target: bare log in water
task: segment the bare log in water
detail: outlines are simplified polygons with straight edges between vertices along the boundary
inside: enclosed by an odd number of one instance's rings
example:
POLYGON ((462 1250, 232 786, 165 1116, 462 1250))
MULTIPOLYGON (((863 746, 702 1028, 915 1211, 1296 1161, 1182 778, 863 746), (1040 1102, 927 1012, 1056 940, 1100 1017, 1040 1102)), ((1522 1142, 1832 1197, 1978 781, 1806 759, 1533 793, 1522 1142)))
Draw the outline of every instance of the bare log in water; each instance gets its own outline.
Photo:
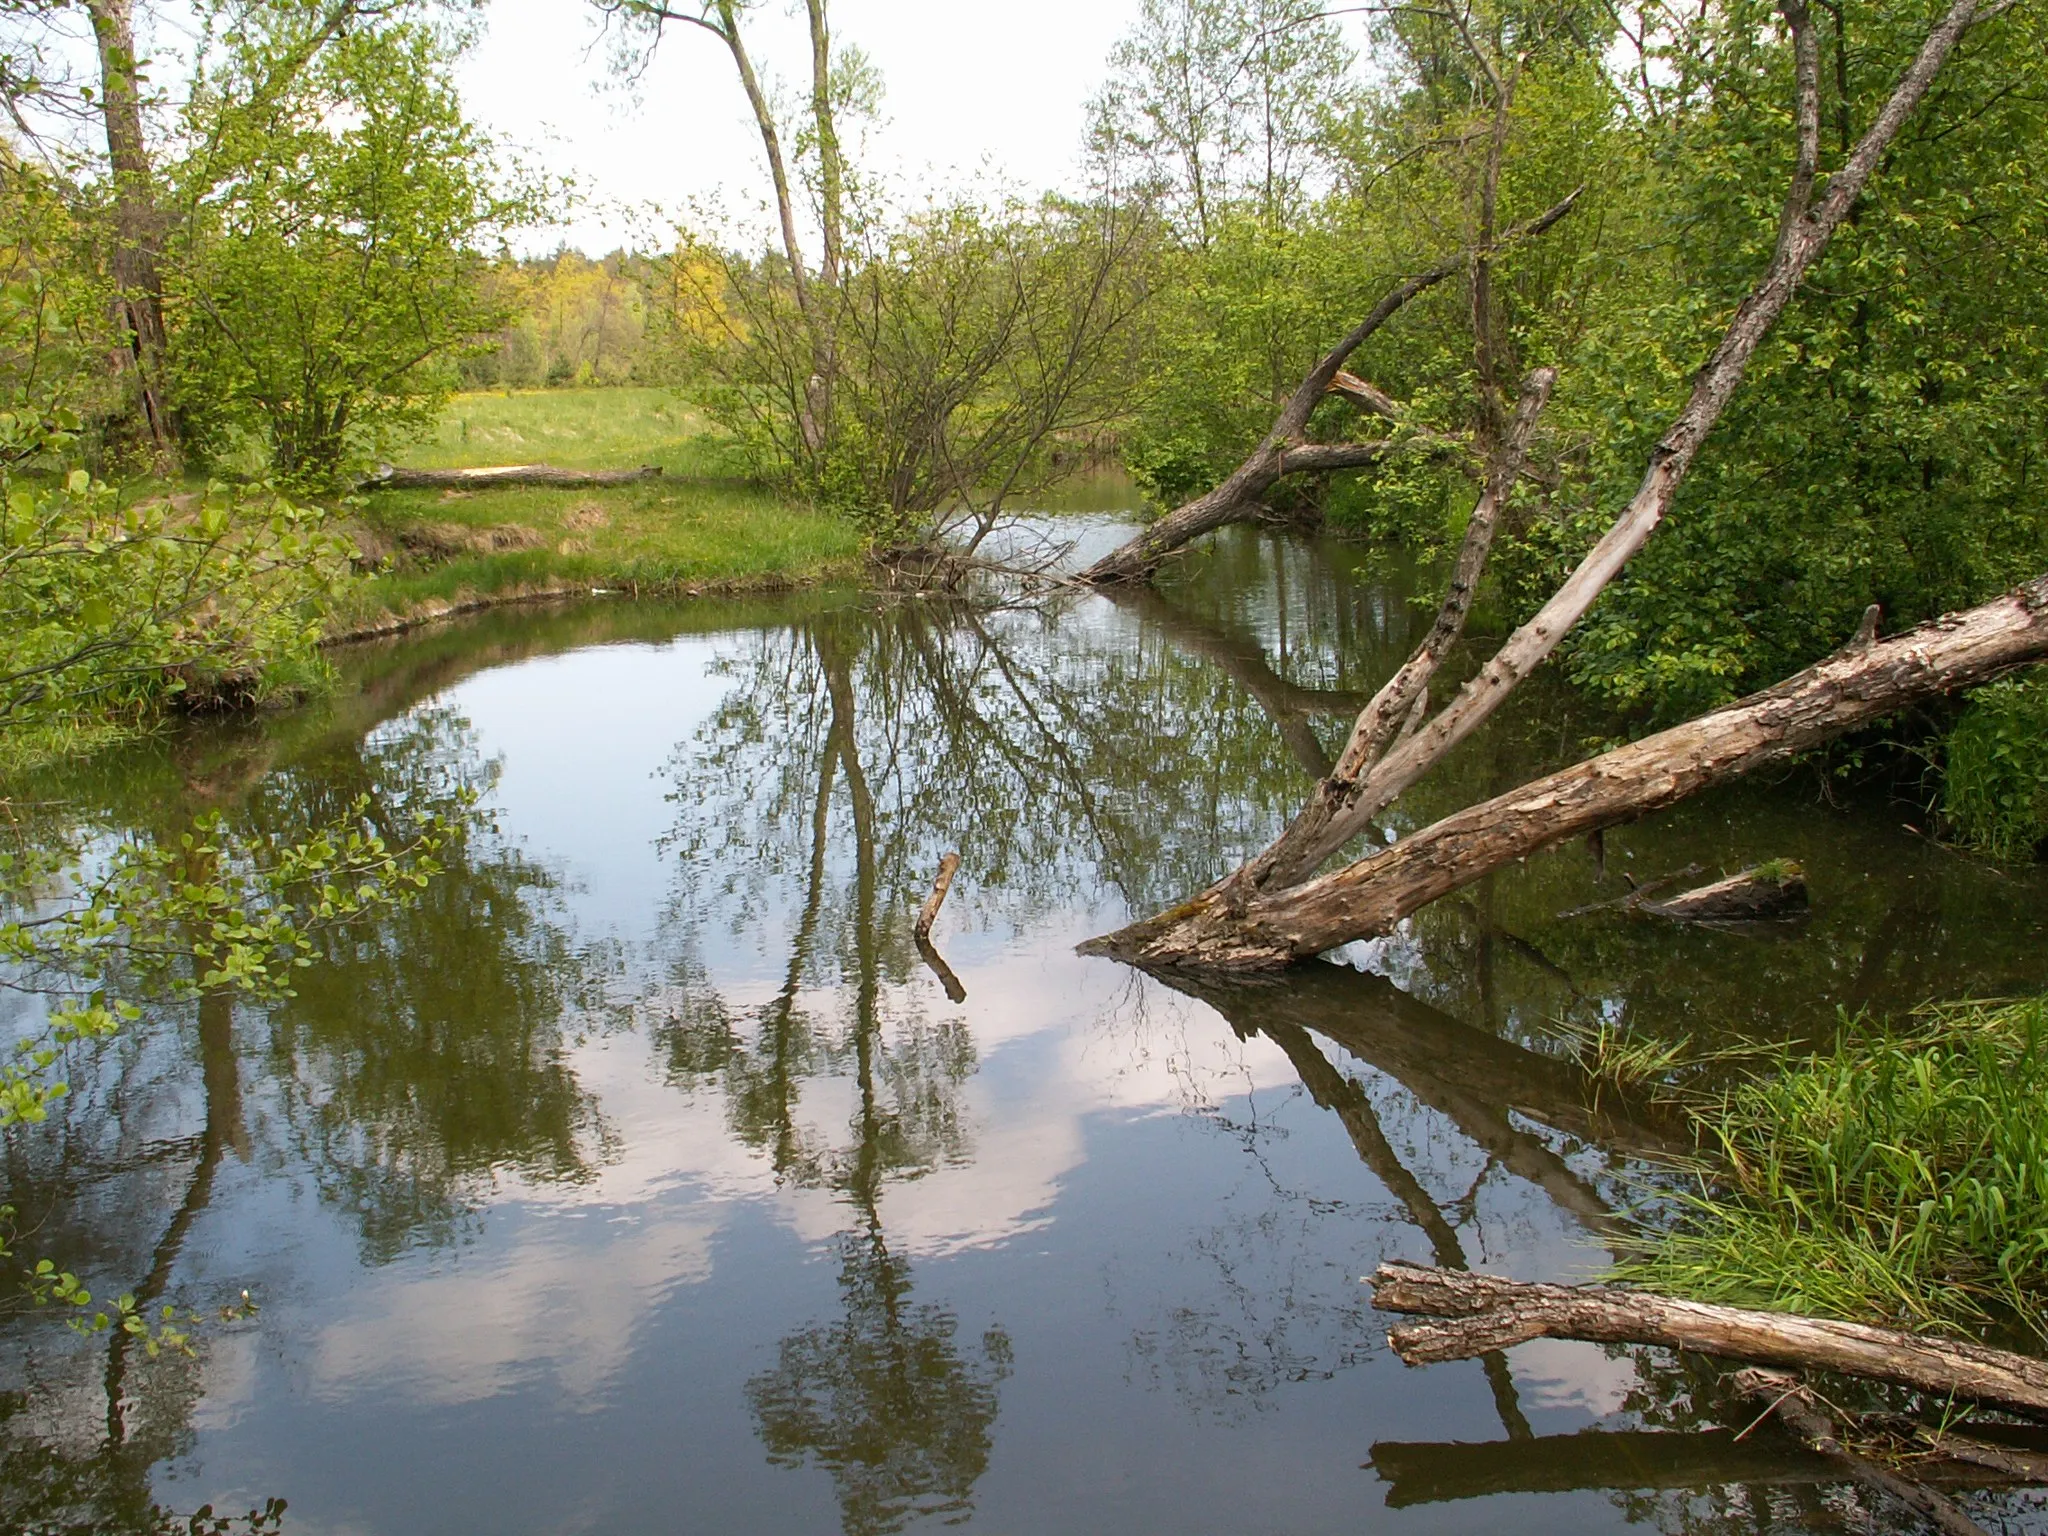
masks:
POLYGON ((1313 956, 1352 940, 1384 934, 1407 915, 1503 866, 1564 841, 1641 816, 1925 701, 1985 682, 2048 655, 2048 575, 1985 605, 1942 618, 1863 649, 1847 649, 1769 689, 1697 719, 1590 759, 1455 814, 1329 875, 1243 900, 1226 881, 1179 907, 1084 945, 1083 950, 1163 967, 1271 968, 1313 956))
POLYGON ((961 862, 960 856, 953 851, 944 855, 932 890, 914 923, 914 935, 921 940, 928 937, 950 889, 951 884, 961 862))
POLYGON ((415 469, 384 466, 357 486, 362 490, 407 489, 447 489, 470 490, 512 486, 557 486, 574 487, 622 485, 661 477, 663 470, 657 466, 643 466, 629 470, 589 471, 558 468, 543 463, 459 469, 415 469))
POLYGON ((1406 1364, 1419 1365, 1460 1359, 1544 1337, 1668 1347, 1763 1364, 1832 1371, 1896 1384, 1940 1396, 2048 1418, 2048 1362, 1984 1346, 1845 1322, 1686 1301, 1608 1286, 1566 1286, 1517 1282, 1494 1276, 1394 1263, 1381 1265, 1373 1277, 1375 1307, 1385 1310, 1444 1319, 1392 1329, 1388 1340, 1406 1364))
POLYGON ((1739 1372, 1734 1380, 1738 1390, 1775 1416, 1810 1448, 1858 1481, 1901 1502, 1927 1517, 1945 1536, 1988 1536, 1987 1532, 1944 1495, 1913 1480, 1907 1479, 1850 1449, 1841 1439, 1833 1416, 1796 1377, 1770 1371, 1752 1369, 1739 1372))

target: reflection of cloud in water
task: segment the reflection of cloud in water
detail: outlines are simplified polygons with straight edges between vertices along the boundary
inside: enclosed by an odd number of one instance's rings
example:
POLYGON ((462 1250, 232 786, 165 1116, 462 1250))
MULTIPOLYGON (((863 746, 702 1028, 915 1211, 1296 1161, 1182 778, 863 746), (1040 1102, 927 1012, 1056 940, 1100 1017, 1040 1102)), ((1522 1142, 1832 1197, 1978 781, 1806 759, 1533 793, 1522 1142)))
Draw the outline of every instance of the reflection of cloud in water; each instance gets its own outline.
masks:
MULTIPOLYGON (((652 1046, 640 1035, 586 1042, 569 1056, 575 1076, 598 1100, 617 1137, 617 1156, 579 1184, 503 1177, 486 1239, 473 1249, 379 1269, 318 1332, 307 1362, 315 1393, 331 1398, 401 1391, 438 1404, 472 1402, 543 1380, 573 1405, 593 1407, 632 1351, 634 1332, 670 1290, 711 1278, 716 1237, 737 1202, 761 1204, 808 1245, 821 1249, 848 1228, 849 1209, 835 1190, 778 1186, 767 1159, 732 1136, 723 1097, 713 1086, 687 1094, 663 1083, 652 1046)), ((1122 985, 1119 974, 1052 952, 1003 955, 968 975, 980 1067, 963 1092, 973 1156, 885 1186, 878 1205, 894 1254, 927 1258, 998 1245, 1048 1226, 1064 1179, 1087 1158, 1087 1118, 1169 1113, 1292 1082, 1287 1060, 1264 1039, 1240 1042, 1201 1009, 1155 1001, 1146 1041, 1089 1027, 1107 1003, 1100 982, 1122 985)), ((855 1100, 847 1078, 809 1080, 801 1106, 806 1130, 841 1135, 855 1100)))
POLYGON ((1612 1357, 1600 1346, 1563 1340, 1541 1339, 1515 1347, 1508 1353, 1524 1407, 1538 1409, 1579 1409, 1597 1417, 1619 1412, 1631 1391, 1641 1385, 1636 1363, 1629 1356, 1612 1357))
POLYGON ((355 1293, 342 1315, 316 1332, 307 1366, 315 1394, 330 1398, 399 1390, 414 1400, 443 1405, 477 1401, 542 1379, 572 1407, 596 1407, 608 1382, 631 1355, 636 1327, 666 1290, 707 1278, 717 1223, 708 1210, 607 1213, 595 1208, 558 1220, 607 1223, 602 1239, 549 1222, 527 1226, 506 1246, 441 1267, 404 1272, 388 1270, 355 1293))

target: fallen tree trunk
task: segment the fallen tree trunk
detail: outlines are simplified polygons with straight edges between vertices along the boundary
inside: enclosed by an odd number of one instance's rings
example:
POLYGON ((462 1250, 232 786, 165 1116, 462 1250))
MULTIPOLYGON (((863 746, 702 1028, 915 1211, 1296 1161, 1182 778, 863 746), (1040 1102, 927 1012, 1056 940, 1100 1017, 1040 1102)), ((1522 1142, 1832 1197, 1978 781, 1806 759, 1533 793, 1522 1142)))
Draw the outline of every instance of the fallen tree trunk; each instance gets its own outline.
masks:
MULTIPOLYGON (((2048 652, 2048 623, 2040 623, 2041 585, 1914 632, 1906 648, 1857 643, 1774 689, 1444 820, 1392 848, 1319 879, 1313 873, 1482 725, 1558 646, 1661 524, 1701 447, 1738 388, 1753 355, 1861 195, 1889 147, 1978 13, 1978 0, 1956 0, 1928 34, 1884 107, 1816 199, 1817 55, 1810 12, 1797 0, 1780 5, 1795 47, 1797 157, 1772 260, 1732 318, 1681 409, 1652 451, 1637 492, 1571 574, 1436 716, 1427 720, 1427 684, 1443 658, 1426 642, 1359 718, 1333 769, 1273 845, 1186 903, 1081 948, 1157 967, 1259 968, 1281 965, 1387 929, 1419 907, 1549 843, 1631 818, 1932 695, 1971 685, 2048 652), (1964 649, 1936 644, 1941 628, 2000 629, 2019 642, 1986 667, 1964 649)), ((1516 445, 1506 441, 1492 454, 1487 495, 1511 480, 1516 445)), ((1461 562, 1439 626, 1454 634, 1461 622, 1459 584, 1479 578, 1461 562)))
POLYGON ((415 489, 484 489, 505 486, 612 486, 659 478, 663 472, 659 466, 643 466, 629 470, 589 471, 558 468, 543 463, 459 469, 414 469, 383 466, 357 485, 359 490, 415 489))
POLYGON ((1158 967, 1270 968, 1313 956, 1352 940, 1384 934, 1407 915, 1506 864, 1566 840, 1643 815, 1929 699, 1974 686, 2048 655, 2048 575, 1983 606, 1941 618, 1890 639, 1848 648, 1769 689, 1702 717, 1574 765, 1441 820, 1332 874, 1245 900, 1225 881, 1183 905, 1082 945, 1083 950, 1158 967))
MULTIPOLYGON (((1405 445, 1401 439, 1335 444, 1312 443, 1303 438, 1312 412, 1327 394, 1335 392, 1382 417, 1397 414, 1391 399, 1342 370, 1352 354, 1410 300, 1467 267, 1479 253, 1466 250, 1394 286, 1359 325, 1326 354, 1287 400, 1269 433, 1231 475, 1210 491, 1161 518, 1080 573, 1080 580, 1097 586, 1146 580, 1168 556, 1204 534, 1257 515, 1265 493, 1287 475, 1369 466, 1405 445)), ((1503 233, 1489 248, 1500 248, 1543 233, 1569 213, 1581 194, 1576 191, 1536 219, 1503 233)), ((1414 438, 1407 441, 1423 448, 1448 446, 1431 438, 1414 438)))
POLYGON ((1404 1363, 1420 1365, 1461 1359, 1545 1337, 1604 1343, 1654 1345, 1764 1364, 1827 1370, 1896 1384, 1940 1396, 2048 1418, 2048 1362, 1996 1349, 1846 1322, 1685 1301, 1608 1286, 1570 1286, 1524 1283, 1486 1275, 1389 1262, 1375 1271, 1373 1303, 1382 1310, 1447 1319, 1394 1328, 1388 1340, 1404 1363))

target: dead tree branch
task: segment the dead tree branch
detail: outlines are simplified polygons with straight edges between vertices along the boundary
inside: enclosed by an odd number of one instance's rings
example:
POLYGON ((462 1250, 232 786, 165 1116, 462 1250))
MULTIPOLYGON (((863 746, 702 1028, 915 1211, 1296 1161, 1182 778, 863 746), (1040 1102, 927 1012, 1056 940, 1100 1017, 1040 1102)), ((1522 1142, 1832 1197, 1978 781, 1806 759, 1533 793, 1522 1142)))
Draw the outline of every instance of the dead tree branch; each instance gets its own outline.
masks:
POLYGON ((1375 1270, 1373 1302, 1382 1311, 1424 1315, 1437 1320, 1393 1328, 1388 1340, 1403 1362, 1415 1366, 1457 1360, 1545 1337, 1604 1343, 1653 1345, 1762 1364, 1831 1371, 1892 1383, 1941 1397, 1990 1405, 2036 1417, 2048 1417, 2048 1362, 1984 1346, 1852 1323, 1686 1301, 1608 1286, 1567 1286, 1519 1282, 1495 1276, 1390 1262, 1375 1270))
MULTIPOLYGON (((1352 354, 1413 298, 1466 268, 1475 258, 1474 251, 1462 251, 1394 286, 1360 323, 1319 361, 1285 403, 1269 433, 1233 473, 1214 489, 1161 518, 1080 574, 1082 580, 1098 586, 1147 579, 1165 558, 1203 534, 1254 515, 1264 494, 1286 474, 1365 466, 1392 450, 1394 443, 1326 445, 1308 443, 1303 436, 1315 407, 1331 389, 1352 354)), ((1581 194, 1578 190, 1535 219, 1503 232, 1491 247, 1499 250, 1543 233, 1569 213, 1581 194)))

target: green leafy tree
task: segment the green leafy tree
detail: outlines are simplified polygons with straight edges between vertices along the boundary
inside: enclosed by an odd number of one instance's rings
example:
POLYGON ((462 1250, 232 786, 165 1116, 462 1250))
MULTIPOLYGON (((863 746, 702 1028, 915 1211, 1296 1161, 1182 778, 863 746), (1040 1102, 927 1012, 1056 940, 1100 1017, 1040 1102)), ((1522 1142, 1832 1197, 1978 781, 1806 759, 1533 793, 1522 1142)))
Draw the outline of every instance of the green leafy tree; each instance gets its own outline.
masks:
POLYGON ((455 360, 485 345, 508 317, 506 301, 485 283, 485 247, 538 211, 536 188, 500 178, 482 134, 465 119, 449 72, 449 45, 425 26, 404 25, 340 39, 287 88, 257 96, 234 84, 263 72, 264 50, 256 43, 233 58, 219 88, 196 95, 188 116, 210 147, 187 175, 188 209, 166 278, 180 409, 206 453, 224 459, 253 436, 278 474, 301 481, 331 481, 367 459, 392 436, 427 424, 456 381, 455 360))

